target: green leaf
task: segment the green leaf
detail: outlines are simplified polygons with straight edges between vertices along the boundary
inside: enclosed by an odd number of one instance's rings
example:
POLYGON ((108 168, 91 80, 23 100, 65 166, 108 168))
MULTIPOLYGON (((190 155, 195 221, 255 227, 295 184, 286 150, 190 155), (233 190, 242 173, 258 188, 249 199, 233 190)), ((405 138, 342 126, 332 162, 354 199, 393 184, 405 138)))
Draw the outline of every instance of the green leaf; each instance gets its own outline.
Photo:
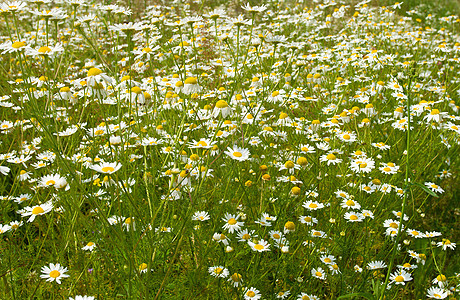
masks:
POLYGON ((361 297, 370 300, 372 300, 376 299, 374 295, 370 293, 367 293, 362 292, 358 293, 354 293, 341 296, 336 299, 343 299, 355 297, 361 297))
POLYGON ((419 187, 429 194, 430 195, 434 197, 439 198, 439 196, 435 193, 429 189, 424 185, 417 182, 413 182, 412 184, 419 187))

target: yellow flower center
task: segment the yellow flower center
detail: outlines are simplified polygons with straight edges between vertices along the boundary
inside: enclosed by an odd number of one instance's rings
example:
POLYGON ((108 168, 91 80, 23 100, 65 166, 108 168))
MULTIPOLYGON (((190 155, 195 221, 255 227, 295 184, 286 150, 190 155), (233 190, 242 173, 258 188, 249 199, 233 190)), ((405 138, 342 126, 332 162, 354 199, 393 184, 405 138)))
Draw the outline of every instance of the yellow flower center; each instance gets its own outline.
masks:
POLYGON ((404 282, 404 277, 400 275, 398 275, 395 279, 396 282, 404 282))
POLYGON ((49 180, 44 184, 48 186, 56 184, 55 183, 55 181, 53 180, 49 180))
POLYGON ((351 215, 350 218, 350 220, 356 220, 359 218, 355 215, 351 215))
POLYGON ((322 277, 322 273, 321 272, 317 272, 314 274, 318 277, 322 277))
POLYGON ((86 246, 90 247, 94 245, 94 243, 92 242, 90 242, 86 244, 88 245, 86 246))
POLYGON ((214 271, 214 273, 219 274, 221 274, 223 271, 223 269, 219 267, 217 267, 214 271))
POLYGON ((447 279, 445 275, 441 274, 436 277, 437 280, 442 282, 445 281, 447 280, 445 279, 447 279))
POLYGON ((354 206, 355 204, 353 200, 348 200, 347 202, 346 200, 346 205, 349 206, 354 206))
POLYGON ((105 168, 104 166, 101 170, 102 172, 107 173, 113 172, 115 169, 113 167, 107 166, 105 168))
POLYGON ((275 91, 272 93, 272 97, 275 97, 279 95, 280 94, 279 91, 275 91))
POLYGON ((346 134, 344 135, 343 136, 344 141, 345 140, 349 140, 351 138, 350 135, 346 134))
POLYGON ((307 217, 306 218, 305 216, 304 221, 309 222, 313 221, 311 220, 313 219, 309 216, 307 217))
POLYGON ((252 291, 249 291, 245 294, 249 297, 254 297, 255 295, 256 294, 252 291))
POLYGON ((142 93, 142 91, 140 87, 136 86, 131 88, 131 92, 134 92, 132 93, 138 94, 142 93))
POLYGON ((25 46, 26 45, 25 42, 14 42, 12 45, 13 48, 18 49, 25 46))
POLYGON ((240 274, 236 273, 234 273, 231 277, 233 281, 238 282, 241 280, 242 276, 240 274))
POLYGON ((245 233, 242 237, 242 239, 247 240, 250 238, 250 235, 246 233, 246 235, 245 233))
POLYGON ((292 221, 288 221, 287 223, 286 221, 285 228, 292 231, 293 230, 295 230, 295 225, 292 221))
POLYGON ((315 203, 310 203, 309 206, 311 208, 316 208, 319 206, 315 203))
POLYGON ((327 256, 324 260, 325 263, 330 263, 332 260, 328 257, 327 256))
POLYGON ((437 109, 432 109, 430 113, 432 115, 437 115, 441 112, 437 109))
POLYGON ((184 83, 187 84, 197 84, 197 78, 195 77, 188 77, 185 81, 184 83))
POLYGON ((38 52, 41 53, 46 53, 51 52, 51 49, 50 48, 46 46, 43 46, 39 48, 38 52))
POLYGON ((139 270, 144 270, 149 266, 145 263, 141 263, 139 267, 139 270))
POLYGON ((61 275, 59 271, 55 270, 54 270, 50 272, 49 275, 50 277, 55 278, 59 277, 61 275))
POLYGON ((240 152, 235 152, 232 154, 236 157, 242 157, 242 153, 240 152))
POLYGON ((233 218, 232 218, 228 220, 228 224, 233 225, 237 224, 237 221, 233 218))
POLYGON ((253 247, 257 250, 260 250, 264 249, 264 246, 260 244, 257 244, 253 247))
POLYGON ((366 168, 367 167, 367 163, 362 163, 358 166, 360 166, 360 168, 366 168))
POLYGON ((329 154, 325 157, 329 160, 335 160, 336 158, 337 157, 333 154, 331 153, 329 154))
POLYGON ((216 107, 221 109, 227 107, 228 107, 228 103, 224 100, 220 100, 216 103, 216 107))
POLYGON ((90 76, 95 76, 100 74, 103 72, 100 69, 96 68, 91 68, 87 73, 88 78, 90 76))
POLYGON ((295 165, 294 162, 293 162, 289 160, 289 161, 286 162, 284 166, 285 166, 285 168, 289 169, 294 168, 295 165))
POLYGON ((273 233, 273 238, 276 239, 280 239, 281 236, 279 234, 275 233, 274 235, 273 233))

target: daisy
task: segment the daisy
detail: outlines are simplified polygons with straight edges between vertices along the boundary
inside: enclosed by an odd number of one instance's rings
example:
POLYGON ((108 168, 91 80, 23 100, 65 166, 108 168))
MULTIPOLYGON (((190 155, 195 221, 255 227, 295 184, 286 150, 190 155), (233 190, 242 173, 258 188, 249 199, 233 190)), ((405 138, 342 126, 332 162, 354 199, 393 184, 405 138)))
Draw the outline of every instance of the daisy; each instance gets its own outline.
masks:
POLYGON ((198 93, 201 91, 201 87, 198 85, 196 77, 189 77, 184 81, 184 85, 182 89, 181 88, 182 93, 189 95, 190 94, 198 93))
POLYGON ((244 299, 247 300, 257 300, 261 298, 261 296, 260 291, 254 288, 255 287, 249 287, 251 288, 246 288, 244 292, 244 299))
POLYGON ((286 291, 281 291, 276 294, 276 298, 279 299, 285 299, 290 295, 290 291, 288 290, 286 291))
POLYGON ((331 255, 322 255, 320 258, 321 261, 326 264, 331 265, 329 264, 334 264, 335 262, 335 257, 331 255))
POLYGON ((81 248, 82 250, 89 251, 93 251, 95 249, 96 245, 94 242, 88 242, 85 246, 81 248))
POLYGON ((424 117, 424 121, 425 120, 429 123, 431 123, 433 121, 440 123, 445 115, 447 115, 447 112, 441 112, 437 109, 432 109, 430 113, 424 117))
POLYGON ((272 230, 269 232, 270 238, 271 238, 276 241, 279 241, 282 237, 283 239, 283 234, 279 231, 272 230))
POLYGON ((235 287, 239 287, 242 283, 242 275, 241 275, 238 273, 234 273, 229 277, 227 281, 232 282, 233 286, 235 287))
POLYGON ((5 233, 11 229, 11 226, 9 225, 4 225, 0 224, 0 234, 1 234, 5 233))
POLYGON ((212 239, 217 242, 221 242, 225 245, 228 245, 229 243, 229 239, 228 237, 221 233, 214 233, 212 239))
POLYGON ((341 141, 349 143, 355 142, 357 139, 357 135, 351 132, 344 132, 339 134, 338 133, 338 137, 341 141))
POLYGON ((116 162, 112 163, 108 163, 104 162, 105 163, 101 163, 98 165, 91 165, 89 168, 96 171, 100 173, 107 174, 111 174, 119 170, 122 166, 121 164, 116 162))
POLYGON ((361 212, 364 217, 368 217, 372 219, 374 219, 374 215, 372 211, 368 210, 362 210, 361 212))
POLYGON ((16 230, 17 229, 24 224, 23 221, 12 221, 8 224, 10 225, 12 230, 16 230))
POLYGON ((310 145, 306 144, 304 144, 299 146, 301 152, 305 154, 310 153, 314 153, 316 152, 314 147, 310 145))
POLYGON ((327 234, 325 232, 317 230, 312 229, 311 232, 311 236, 314 237, 327 238, 327 234))
POLYGON ((346 212, 344 216, 345 219, 349 222, 362 222, 364 220, 364 216, 360 213, 355 212, 351 211, 352 212, 346 212))
POLYGON ((447 277, 445 275, 441 274, 432 280, 433 285, 434 284, 437 284, 440 288, 444 288, 448 286, 448 284, 447 277))
POLYGON ((302 293, 297 296, 297 300, 319 300, 319 298, 317 296, 308 294, 302 292, 302 293))
POLYGON ((320 267, 316 269, 314 267, 311 271, 312 276, 319 279, 324 280, 326 279, 326 274, 324 270, 320 267))
MULTIPOLYGON (((389 228, 398 229, 399 225, 400 222, 396 220, 390 219, 388 219, 384 221, 383 225, 385 228, 389 228)), ((405 226, 402 226, 402 230, 404 227, 405 226)))
POLYGON ((0 166, 0 172, 1 174, 6 176, 10 172, 10 168, 9 168, 5 166, 0 166))
POLYGON ((209 214, 205 211, 196 211, 192 217, 192 220, 199 221, 205 221, 210 219, 210 218, 209 214))
POLYGON ((334 192, 337 198, 348 199, 350 199, 351 198, 349 194, 347 192, 340 190, 336 190, 338 191, 334 192))
POLYGON ((381 163, 382 166, 379 169, 382 173, 387 174, 396 174, 400 167, 391 162, 388 163, 381 163))
POLYGON ((416 238, 422 238, 424 237, 422 232, 419 231, 414 229, 407 229, 406 231, 409 236, 416 238))
POLYGON ((391 280, 390 284, 394 282, 395 284, 400 285, 405 285, 406 280, 407 281, 411 281, 413 279, 410 273, 407 272, 403 269, 400 270, 395 272, 396 273, 391 274, 390 279, 391 280))
POLYGON ((427 187, 432 191, 436 193, 443 193, 444 191, 441 187, 431 182, 426 182, 424 183, 426 187, 427 187))
POLYGON ((301 216, 300 215, 299 220, 302 224, 306 224, 307 226, 311 226, 318 223, 318 221, 317 219, 310 216, 301 216))
POLYGON ((53 282, 51 281, 56 281, 56 283, 61 284, 61 279, 67 277, 69 277, 69 275, 63 273, 67 272, 67 268, 61 267, 59 263, 57 264, 50 263, 49 267, 47 266, 42 267, 41 270, 43 274, 39 276, 47 280, 45 281, 53 282))
POLYGON ((238 241, 243 242, 247 242, 252 239, 257 237, 259 236, 255 235, 255 230, 253 230, 249 231, 248 229, 244 229, 240 231, 238 231, 237 235, 238 241))
POLYGON ((439 232, 434 231, 430 232, 425 232, 424 236, 428 238, 430 238, 437 237, 443 235, 439 232))
POLYGON ((254 243, 250 241, 248 241, 249 246, 253 249, 252 250, 260 252, 269 251, 270 251, 269 246, 270 248, 270 244, 266 241, 262 239, 256 243, 254 243))
POLYGON ((104 84, 102 85, 105 86, 112 83, 113 79, 104 73, 100 69, 93 67, 88 70, 86 79, 87 85, 88 86, 92 88, 99 87, 100 84, 104 84))
POLYGON ((232 109, 229 107, 228 103, 224 100, 219 100, 215 105, 214 110, 213 108, 212 116, 215 118, 217 118, 220 113, 224 119, 225 118, 232 113, 232 109))
POLYGON ((340 273, 341 273, 337 264, 335 263, 328 265, 328 267, 332 274, 333 275, 340 273))
POLYGON ((414 269, 418 267, 417 265, 408 263, 404 263, 403 265, 398 265, 397 267, 401 269, 410 270, 414 269))
POLYGON ((442 242, 438 242, 437 245, 438 247, 442 247, 443 250, 446 250, 447 248, 451 248, 449 249, 454 250, 456 246, 456 243, 454 243, 447 239, 442 239, 442 242))
POLYGON ((244 222, 238 222, 237 219, 241 216, 237 215, 233 215, 228 213, 225 213, 224 218, 221 219, 225 222, 225 225, 222 227, 227 230, 228 230, 229 233, 232 233, 236 231, 239 231, 244 224, 244 222))
POLYGON ((360 158, 358 159, 353 159, 350 163, 350 169, 356 173, 367 173, 371 172, 374 169, 375 165, 375 161, 370 158, 360 158))
POLYGON ((448 291, 442 288, 438 287, 432 287, 427 290, 427 295, 426 295, 428 298, 441 299, 447 298, 449 294, 448 291))
POLYGON ((59 174, 55 174, 53 175, 49 175, 43 176, 40 180, 39 186, 44 187, 53 186, 58 189, 62 188, 67 186, 67 182, 65 177, 61 177, 59 174))
POLYGON ((381 150, 387 150, 391 148, 391 146, 384 144, 386 143, 380 142, 378 143, 372 143, 372 147, 373 146, 381 150))
POLYGON ((33 222, 36 216, 45 214, 49 212, 53 209, 53 205, 51 201, 48 201, 48 202, 38 205, 31 207, 26 207, 22 210, 21 215, 23 217, 30 216, 28 220, 28 222, 33 222))
POLYGON ((330 164, 334 165, 338 163, 342 162, 342 159, 336 157, 336 155, 332 153, 330 153, 326 155, 326 154, 320 156, 320 161, 323 162, 327 162, 328 167, 330 164))
POLYGON ((229 273, 228 269, 227 269, 222 266, 214 266, 208 268, 208 272, 211 273, 209 274, 217 278, 226 278, 229 274, 229 273))
MULTIPOLYGON (((95 297, 91 296, 86 296, 86 295, 84 296, 78 295, 76 296, 74 297, 76 298, 69 297, 69 300, 95 300, 95 297)), ((71 0, 74 1, 76 0, 71 0)))
POLYGON ((385 263, 382 261, 372 261, 367 264, 367 268, 370 270, 382 269, 387 267, 386 263, 385 263))
POLYGON ((268 222, 276 221, 277 217, 275 216, 271 216, 267 213, 262 213, 262 215, 261 219, 263 219, 267 221, 268 222))
POLYGON ((308 200, 303 203, 303 207, 309 210, 316 210, 320 209, 324 207, 324 204, 316 201, 308 200))
POLYGON ((341 207, 349 209, 359 209, 361 208, 360 204, 356 201, 349 199, 344 199, 341 203, 341 207))
POLYGON ((235 145, 233 148, 228 147, 227 150, 228 151, 223 152, 233 159, 237 160, 238 161, 244 161, 249 159, 250 153, 248 149, 243 148, 239 148, 239 147, 235 145))

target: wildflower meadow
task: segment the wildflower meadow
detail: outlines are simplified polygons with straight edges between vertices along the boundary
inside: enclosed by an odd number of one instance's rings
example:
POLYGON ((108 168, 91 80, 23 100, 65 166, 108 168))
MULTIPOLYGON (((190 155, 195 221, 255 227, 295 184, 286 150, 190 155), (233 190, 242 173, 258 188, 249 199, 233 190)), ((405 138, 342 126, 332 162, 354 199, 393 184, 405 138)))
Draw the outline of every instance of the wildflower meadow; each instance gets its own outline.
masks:
POLYGON ((456 245, 460 236, 460 113, 460 4, 454 0, 413 1, 403 2, 368 0, 241 1, 203 0, 177 1, 9 0, 0 2, 0 299, 300 299, 460 299, 460 259, 456 245))

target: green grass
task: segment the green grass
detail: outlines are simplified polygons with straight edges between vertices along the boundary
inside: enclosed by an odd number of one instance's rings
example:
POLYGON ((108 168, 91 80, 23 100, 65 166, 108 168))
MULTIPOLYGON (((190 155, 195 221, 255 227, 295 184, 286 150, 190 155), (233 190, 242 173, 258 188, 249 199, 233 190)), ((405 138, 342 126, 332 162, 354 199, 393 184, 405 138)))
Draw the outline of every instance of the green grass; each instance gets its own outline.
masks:
POLYGON ((247 12, 239 2, 207 1, 200 3, 177 3, 154 7, 148 2, 126 2, 126 7, 116 6, 28 3, 18 11, 4 5, 0 20, 1 45, 0 112, 0 299, 68 299, 81 295, 102 299, 277 299, 286 292, 285 299, 346 299, 426 299, 435 278, 446 277, 451 299, 458 298, 459 264, 454 244, 459 240, 459 143, 459 2, 442 0, 430 2, 404 1, 399 9, 390 1, 372 1, 361 7, 356 0, 330 5, 325 2, 267 2, 264 12, 247 12), (406 270, 404 286, 395 280, 402 265, 406 270), (218 7, 224 10, 215 19, 210 12, 218 7), (62 11, 45 12, 56 4, 62 11), (63 17, 55 23, 49 14, 63 17), (55 275, 62 283, 46 280, 55 275), (64 269, 49 265, 59 263, 64 269))

